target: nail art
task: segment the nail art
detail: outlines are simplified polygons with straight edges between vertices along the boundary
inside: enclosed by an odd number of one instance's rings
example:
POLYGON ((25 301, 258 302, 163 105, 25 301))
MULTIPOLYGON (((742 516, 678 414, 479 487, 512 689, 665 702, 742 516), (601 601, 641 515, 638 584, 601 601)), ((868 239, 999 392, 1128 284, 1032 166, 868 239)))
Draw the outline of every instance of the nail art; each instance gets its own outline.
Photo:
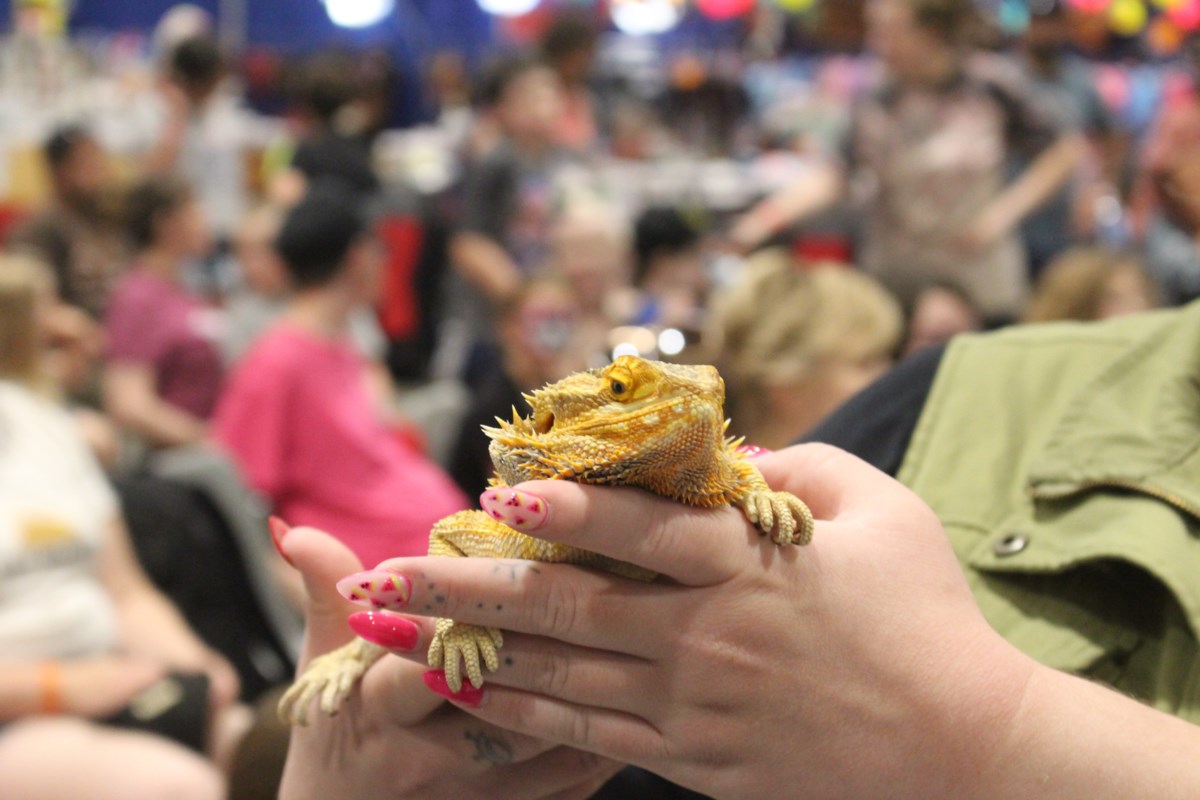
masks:
POLYGON ((337 590, 348 600, 362 606, 374 609, 401 609, 407 606, 411 597, 412 583, 406 576, 385 570, 376 569, 355 573, 338 581, 337 590))
POLYGON ((278 517, 271 515, 268 520, 268 526, 273 544, 275 548, 280 555, 290 565, 295 566, 292 561, 283 549, 283 539, 287 535, 291 528, 288 524, 278 517))
POLYGON ((460 691, 456 693, 449 687, 443 670, 429 670, 423 673, 423 679, 428 688, 437 694, 446 698, 455 703, 474 708, 479 708, 484 699, 484 689, 476 688, 467 681, 465 681, 460 691))
POLYGON ((496 520, 518 530, 529 531, 537 529, 547 520, 548 508, 545 500, 532 493, 505 488, 493 488, 485 491, 480 497, 481 508, 496 520))
POLYGON ((416 624, 406 618, 373 612, 358 612, 348 617, 348 626, 361 638, 389 649, 410 652, 416 649, 420 636, 420 629, 416 624))
POLYGON ((749 459, 755 459, 773 453, 773 450, 755 445, 744 445, 737 448, 737 452, 742 454, 749 459))

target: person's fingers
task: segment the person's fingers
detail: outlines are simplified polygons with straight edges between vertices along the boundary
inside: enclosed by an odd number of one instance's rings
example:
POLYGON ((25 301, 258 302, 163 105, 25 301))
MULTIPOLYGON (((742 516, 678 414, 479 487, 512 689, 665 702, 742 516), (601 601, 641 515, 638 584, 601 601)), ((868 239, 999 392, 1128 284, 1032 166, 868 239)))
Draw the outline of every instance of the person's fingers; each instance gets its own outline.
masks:
POLYGON ((496 798, 517 797, 536 798, 540 800, 567 800, 572 797, 581 800, 590 797, 625 765, 584 751, 558 746, 525 763, 516 763, 499 767, 489 777, 489 787, 496 798))
POLYGON ((301 663, 346 643, 353 635, 346 623, 347 616, 358 609, 343 598, 336 590, 336 582, 346 574, 362 569, 361 562, 342 542, 321 531, 306 526, 289 529, 279 543, 280 550, 302 575, 307 593, 305 648, 301 663))
POLYGON ((739 510, 729 507, 703 508, 685 505, 638 489, 590 486, 559 480, 527 482, 498 492, 534 508, 543 502, 546 511, 518 529, 534 537, 572 546, 665 575, 687 585, 711 585, 735 574, 751 552, 756 552, 764 540, 739 510))
POLYGON ((470 715, 499 727, 541 740, 559 743, 574 748, 597 753, 627 763, 646 764, 661 756, 666 745, 661 733, 648 720, 626 713, 569 703, 558 699, 505 687, 486 685, 480 694, 470 704, 451 700, 470 715))
MULTIPOLYGON (((586 570, 565 564, 479 558, 411 557, 383 561, 377 569, 346 576, 338 585, 362 607, 456 620, 460 623, 544 636, 587 647, 649 657, 661 652, 662 642, 647 631, 644 620, 687 611, 685 603, 664 603, 664 586, 631 580, 605 572, 586 570)), ((685 592, 686 587, 670 587, 685 592)))
POLYGON ((915 498, 912 492, 891 477, 847 452, 825 444, 802 444, 756 458, 754 462, 772 488, 791 492, 804 501, 818 520, 849 520, 859 517, 878 517, 898 502, 911 507, 915 498))

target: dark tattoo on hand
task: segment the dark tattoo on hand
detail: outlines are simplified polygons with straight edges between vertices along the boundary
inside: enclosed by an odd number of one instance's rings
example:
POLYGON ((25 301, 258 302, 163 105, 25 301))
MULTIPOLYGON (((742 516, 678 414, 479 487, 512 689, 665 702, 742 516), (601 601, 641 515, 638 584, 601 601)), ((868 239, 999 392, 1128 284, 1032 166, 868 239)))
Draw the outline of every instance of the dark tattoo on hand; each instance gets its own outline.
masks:
POLYGON ((476 749, 472 760, 485 762, 495 766, 505 765, 513 762, 512 748, 509 743, 500 738, 488 734, 483 731, 474 732, 466 731, 465 738, 474 743, 476 749))

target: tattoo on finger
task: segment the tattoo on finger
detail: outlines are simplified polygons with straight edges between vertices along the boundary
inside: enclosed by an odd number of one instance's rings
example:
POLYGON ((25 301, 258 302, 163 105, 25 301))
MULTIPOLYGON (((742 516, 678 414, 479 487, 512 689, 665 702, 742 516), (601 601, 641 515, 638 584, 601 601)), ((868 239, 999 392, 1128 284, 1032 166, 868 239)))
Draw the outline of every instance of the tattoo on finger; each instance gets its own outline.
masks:
POLYGON ((513 754, 511 745, 501 737, 481 731, 466 731, 464 735, 466 739, 473 743, 475 747, 475 751, 472 757, 474 761, 486 763, 495 766, 502 766, 513 762, 513 754))

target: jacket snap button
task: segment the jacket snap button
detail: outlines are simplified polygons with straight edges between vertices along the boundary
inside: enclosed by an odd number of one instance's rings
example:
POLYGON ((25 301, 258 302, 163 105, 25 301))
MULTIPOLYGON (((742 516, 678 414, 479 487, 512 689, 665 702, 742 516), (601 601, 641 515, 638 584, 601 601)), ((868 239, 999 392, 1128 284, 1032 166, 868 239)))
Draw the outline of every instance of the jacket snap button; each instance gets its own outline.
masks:
POLYGON ((1022 533, 1012 533, 996 541, 993 548, 995 555, 1002 557, 1014 555, 1024 550, 1029 545, 1029 537, 1022 533))

